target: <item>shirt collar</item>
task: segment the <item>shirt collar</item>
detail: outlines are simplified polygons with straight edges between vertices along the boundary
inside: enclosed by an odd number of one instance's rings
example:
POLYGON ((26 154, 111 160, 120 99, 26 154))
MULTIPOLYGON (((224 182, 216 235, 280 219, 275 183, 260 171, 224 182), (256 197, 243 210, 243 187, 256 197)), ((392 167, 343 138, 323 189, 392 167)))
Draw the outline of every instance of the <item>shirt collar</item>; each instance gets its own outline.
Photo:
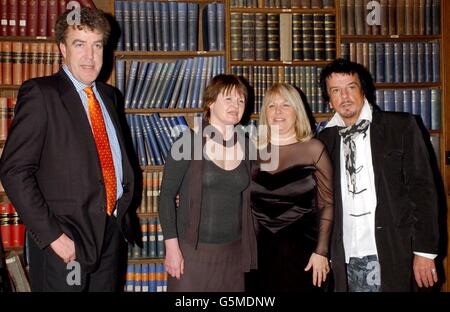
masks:
MULTIPOLYGON (((84 90, 85 88, 89 86, 81 82, 75 78, 71 72, 66 64, 64 64, 63 63, 62 68, 72 82, 75 87, 77 92, 80 92, 84 90)), ((91 85, 91 87, 94 89, 92 90, 96 90, 96 86, 94 81, 91 85)))
MULTIPOLYGON (((364 104, 357 122, 364 119, 370 121, 368 122, 372 122, 372 110, 370 105, 367 99, 365 97, 364 100, 364 104)), ((337 126, 342 127, 346 127, 345 123, 340 115, 336 112, 332 118, 327 124, 325 127, 326 128, 337 126)))

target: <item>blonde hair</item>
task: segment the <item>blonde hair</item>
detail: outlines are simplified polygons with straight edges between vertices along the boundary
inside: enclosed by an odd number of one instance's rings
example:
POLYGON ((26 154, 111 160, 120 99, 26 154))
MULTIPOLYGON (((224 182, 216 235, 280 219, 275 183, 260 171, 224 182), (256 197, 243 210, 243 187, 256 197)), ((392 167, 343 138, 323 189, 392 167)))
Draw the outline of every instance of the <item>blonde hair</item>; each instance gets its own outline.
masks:
POLYGON ((268 105, 273 102, 274 98, 277 96, 284 98, 294 109, 296 117, 295 120, 295 125, 296 137, 298 141, 304 142, 308 141, 313 137, 313 133, 311 127, 303 102, 299 93, 293 86, 285 83, 274 83, 266 92, 263 101, 263 105, 260 114, 258 130, 258 140, 259 138, 258 146, 263 148, 271 141, 271 133, 267 118, 267 113, 266 113, 268 105))

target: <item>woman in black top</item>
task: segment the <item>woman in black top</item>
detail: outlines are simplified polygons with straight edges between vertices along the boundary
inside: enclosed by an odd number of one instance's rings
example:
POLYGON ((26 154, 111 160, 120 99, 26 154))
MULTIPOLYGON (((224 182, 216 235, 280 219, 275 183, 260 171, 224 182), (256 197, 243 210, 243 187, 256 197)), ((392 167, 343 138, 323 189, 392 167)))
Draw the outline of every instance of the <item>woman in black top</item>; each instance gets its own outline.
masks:
POLYGON ((251 203, 253 213, 258 225, 257 237, 258 251, 258 270, 249 276, 249 290, 270 291, 310 291, 323 284, 329 271, 328 258, 328 245, 332 226, 333 212, 332 165, 324 146, 319 140, 312 138, 312 131, 300 96, 297 90, 290 85, 278 83, 274 85, 266 92, 260 116, 258 146, 260 153, 265 149, 270 150, 271 161, 258 161, 252 166, 251 203))
POLYGON ((185 132, 181 139, 175 142, 170 154, 167 158, 161 187, 159 212, 166 248, 165 266, 169 275, 168 291, 244 291, 244 272, 256 267, 256 241, 249 204, 249 192, 246 191, 249 184, 249 164, 245 155, 247 141, 235 131, 235 125, 240 121, 246 105, 247 91, 244 85, 235 75, 219 75, 214 77, 207 87, 203 98, 204 108, 204 124, 195 131, 185 132), (174 201, 179 194, 179 207, 174 201))

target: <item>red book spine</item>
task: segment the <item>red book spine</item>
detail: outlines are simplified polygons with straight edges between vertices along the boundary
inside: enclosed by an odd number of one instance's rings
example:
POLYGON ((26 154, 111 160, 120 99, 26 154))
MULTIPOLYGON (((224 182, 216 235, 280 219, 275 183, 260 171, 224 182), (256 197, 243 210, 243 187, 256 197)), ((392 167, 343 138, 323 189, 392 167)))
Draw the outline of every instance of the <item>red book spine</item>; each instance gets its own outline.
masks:
POLYGON ((5 202, 1 202, 0 205, 0 231, 1 237, 3 244, 4 247, 7 248, 11 247, 11 234, 9 220, 9 204, 5 202))
POLYGON ((48 36, 53 37, 55 33, 55 26, 58 14, 58 4, 56 0, 49 0, 48 3, 48 14, 47 23, 47 34, 48 36))
POLYGON ((38 4, 37 0, 28 0, 27 3, 28 3, 27 18, 27 35, 30 36, 37 36, 38 22, 38 4))
POLYGON ((47 0, 39 0, 38 5, 39 3, 38 12, 38 25, 37 36, 47 36, 47 15, 48 17, 47 10, 48 8, 47 3, 48 5, 47 0))
POLYGON ((66 7, 68 2, 67 0, 58 0, 58 16, 62 15, 67 9, 66 7))
POLYGON ((0 36, 8 36, 8 15, 7 8, 8 0, 0 0, 0 36))
POLYGON ((18 21, 19 36, 26 36, 27 34, 27 13, 28 7, 27 0, 19 0, 19 23, 18 21))
POLYGON ((9 0, 8 3, 8 36, 17 36, 18 34, 18 1, 16 0, 9 0))
POLYGON ((11 215, 10 213, 11 219, 10 217, 11 223, 10 227, 11 231, 11 245, 14 247, 20 247, 24 245, 24 227, 23 223, 19 217, 17 212, 12 205, 11 203, 10 205, 10 211, 12 211, 11 215))

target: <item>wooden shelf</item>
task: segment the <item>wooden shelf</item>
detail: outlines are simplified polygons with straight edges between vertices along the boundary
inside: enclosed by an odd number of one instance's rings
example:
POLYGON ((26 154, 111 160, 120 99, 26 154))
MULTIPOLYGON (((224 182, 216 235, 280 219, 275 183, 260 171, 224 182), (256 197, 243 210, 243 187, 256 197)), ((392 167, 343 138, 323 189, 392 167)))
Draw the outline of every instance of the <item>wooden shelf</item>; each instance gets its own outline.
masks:
POLYGON ((232 66, 290 66, 311 66, 315 65, 320 66, 324 66, 330 63, 330 61, 231 61, 230 64, 232 66))
POLYGON ((5 252, 14 251, 22 252, 24 247, 25 246, 17 246, 19 247, 15 246, 17 247, 6 247, 4 248, 5 252))
POLYGON ((163 165, 159 166, 141 166, 141 169, 144 171, 161 171, 165 168, 164 167, 163 165))
POLYGON ((426 88, 439 88, 441 87, 441 83, 427 82, 416 82, 414 83, 375 83, 376 89, 407 89, 426 88))
POLYGON ((183 58, 195 57, 204 56, 225 56, 225 51, 115 51, 114 53, 115 59, 149 59, 162 58, 166 59, 183 58))
POLYGON ((173 109, 169 108, 151 108, 149 109, 125 109, 125 113, 130 114, 147 114, 151 113, 170 114, 191 114, 204 112, 202 108, 181 109, 177 108, 173 109))
POLYGON ((143 259, 128 259, 128 264, 159 264, 164 262, 164 259, 162 258, 145 258, 143 259))
POLYGON ((328 8, 324 9, 316 8, 312 9, 308 8, 309 9, 295 8, 253 8, 255 7, 239 8, 231 7, 230 10, 231 13, 237 12, 244 13, 291 13, 314 14, 336 14, 336 9, 334 8, 328 8))
POLYGON ((138 216, 143 218, 158 217, 159 215, 159 213, 157 212, 144 212, 146 213, 137 212, 137 214, 138 216))
POLYGON ((442 36, 419 35, 341 35, 341 42, 352 42, 356 41, 361 42, 366 42, 387 41, 432 41, 439 40, 442 36))
POLYGON ((17 41, 24 42, 52 42, 56 43, 55 39, 53 37, 41 36, 32 37, 28 36, 1 36, 0 39, 0 41, 10 41, 19 42, 17 41))
POLYGON ((20 85, 10 85, 0 84, 0 90, 10 90, 15 91, 19 89, 20 87, 20 85))

